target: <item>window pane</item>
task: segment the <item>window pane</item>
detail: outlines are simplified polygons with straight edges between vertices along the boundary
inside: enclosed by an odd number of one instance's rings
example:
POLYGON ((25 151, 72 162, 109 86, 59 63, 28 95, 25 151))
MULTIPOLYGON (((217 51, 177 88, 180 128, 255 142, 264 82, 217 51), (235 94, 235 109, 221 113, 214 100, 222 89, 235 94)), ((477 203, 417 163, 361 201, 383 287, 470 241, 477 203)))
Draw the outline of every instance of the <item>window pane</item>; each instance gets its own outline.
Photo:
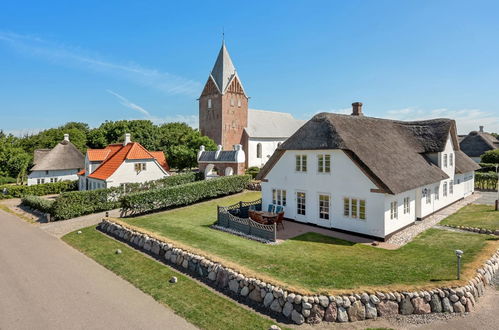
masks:
POLYGON ((344 216, 349 216, 350 207, 349 198, 344 198, 344 216))
POLYGON ((318 172, 322 173, 324 171, 323 160, 323 155, 318 155, 318 172))
POLYGON ((272 191, 272 203, 275 204, 276 204, 276 191, 274 188, 272 191))
POLYGON ((298 154, 296 157, 296 166, 295 170, 298 171, 300 171, 300 162, 301 164, 300 160, 300 156, 298 154))
POLYGON ((282 205, 285 206, 286 206, 286 190, 283 190, 282 193, 282 205))
POLYGON ((325 155, 325 159, 324 162, 325 160, 324 168, 325 166, 324 172, 329 173, 330 171, 330 155, 325 155))
POLYGON ((351 217, 353 218, 357 218, 358 216, 358 208, 357 204, 358 200, 356 199, 352 199, 352 203, 351 208, 352 206, 352 212, 351 217))
POLYGON ((305 215, 305 204, 306 198, 305 193, 301 192, 297 192, 297 214, 301 215, 305 215))
POLYGON ((302 171, 305 172, 307 171, 307 157, 308 156, 304 155, 302 157, 302 171))

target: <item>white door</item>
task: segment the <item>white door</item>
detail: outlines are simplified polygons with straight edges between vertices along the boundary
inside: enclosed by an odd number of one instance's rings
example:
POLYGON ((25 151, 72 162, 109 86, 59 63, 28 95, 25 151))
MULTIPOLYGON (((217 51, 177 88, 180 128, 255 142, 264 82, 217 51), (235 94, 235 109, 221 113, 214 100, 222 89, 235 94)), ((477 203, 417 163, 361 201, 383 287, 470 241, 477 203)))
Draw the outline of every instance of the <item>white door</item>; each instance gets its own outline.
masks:
POLYGON ((314 223, 320 226, 330 228, 331 226, 331 196, 328 194, 318 194, 317 198, 318 202, 316 208, 317 206, 317 215, 315 219, 314 223))
POLYGON ((307 222, 307 211, 308 211, 306 206, 307 202, 307 193, 303 191, 296 191, 295 200, 296 214, 296 218, 295 220, 302 222, 307 222))

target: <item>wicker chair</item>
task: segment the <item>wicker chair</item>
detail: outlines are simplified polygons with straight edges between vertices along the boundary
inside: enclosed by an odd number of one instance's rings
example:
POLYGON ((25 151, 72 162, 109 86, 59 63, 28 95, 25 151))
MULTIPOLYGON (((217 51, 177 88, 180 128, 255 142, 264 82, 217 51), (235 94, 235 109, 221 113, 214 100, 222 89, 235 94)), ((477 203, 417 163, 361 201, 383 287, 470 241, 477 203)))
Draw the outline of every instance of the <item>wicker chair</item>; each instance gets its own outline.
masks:
POLYGON ((277 217, 275 221, 276 225, 276 229, 279 225, 280 224, 284 230, 283 220, 284 216, 284 212, 282 211, 283 212, 279 212, 277 217))

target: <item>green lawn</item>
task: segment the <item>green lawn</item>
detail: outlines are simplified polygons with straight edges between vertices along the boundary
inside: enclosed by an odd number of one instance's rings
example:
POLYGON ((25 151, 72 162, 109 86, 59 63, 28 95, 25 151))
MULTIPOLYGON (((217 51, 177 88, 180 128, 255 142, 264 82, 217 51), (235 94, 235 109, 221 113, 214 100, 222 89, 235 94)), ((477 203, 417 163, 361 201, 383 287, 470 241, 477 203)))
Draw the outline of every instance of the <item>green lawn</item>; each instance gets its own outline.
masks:
POLYGON ((490 205, 484 205, 472 204, 464 207, 456 213, 448 217, 440 223, 446 225, 461 226, 465 226, 482 228, 492 230, 499 230, 499 212, 494 210, 494 206, 490 205))
POLYGON ((70 233, 62 238, 66 242, 109 269, 158 301, 168 306, 178 314, 193 324, 203 329, 268 329, 274 322, 238 305, 234 302, 215 293, 193 280, 146 256, 125 245, 110 238, 99 232, 93 226, 82 230, 82 234, 70 233), (178 283, 172 284, 167 281, 173 276, 178 277, 178 283), (122 250, 123 254, 114 254, 117 248, 122 250))
POLYGON ((489 252, 494 251, 499 242, 490 240, 488 236, 431 229, 418 236, 414 241, 397 250, 386 250, 365 245, 351 243, 313 233, 305 234, 277 245, 267 245, 209 228, 216 218, 216 205, 229 205, 241 200, 249 201, 259 198, 259 193, 253 192, 246 193, 214 200, 184 208, 136 218, 123 219, 128 223, 165 237, 170 240, 194 248, 194 252, 203 251, 205 255, 220 259, 247 274, 305 292, 334 291, 340 289, 349 289, 390 285, 394 286, 412 284, 424 286, 436 281, 455 280, 456 258, 453 250, 461 249, 465 252, 462 260, 470 275, 474 272, 469 265, 487 244, 489 252))

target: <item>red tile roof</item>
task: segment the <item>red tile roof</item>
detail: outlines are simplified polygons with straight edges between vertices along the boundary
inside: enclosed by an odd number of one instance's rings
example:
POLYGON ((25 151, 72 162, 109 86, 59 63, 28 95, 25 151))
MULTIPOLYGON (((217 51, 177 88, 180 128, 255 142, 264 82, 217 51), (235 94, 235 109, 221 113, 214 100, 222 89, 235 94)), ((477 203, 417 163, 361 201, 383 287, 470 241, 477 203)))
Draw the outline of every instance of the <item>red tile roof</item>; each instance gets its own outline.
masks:
POLYGON ((165 156, 163 152, 161 151, 151 151, 150 153, 154 156, 160 165, 167 171, 171 170, 170 169, 165 156))
POLYGON ((76 174, 79 175, 84 175, 85 173, 85 169, 84 169, 80 171, 76 174))
MULTIPOLYGON (((120 166, 126 159, 156 159, 161 166, 167 171, 169 168, 163 153, 161 151, 162 157, 156 152, 152 153, 136 142, 132 142, 124 146, 120 144, 110 145, 103 150, 109 149, 109 155, 97 169, 88 176, 90 178, 105 180, 109 178, 120 166)), ((98 153, 94 154, 98 156, 98 153)))

